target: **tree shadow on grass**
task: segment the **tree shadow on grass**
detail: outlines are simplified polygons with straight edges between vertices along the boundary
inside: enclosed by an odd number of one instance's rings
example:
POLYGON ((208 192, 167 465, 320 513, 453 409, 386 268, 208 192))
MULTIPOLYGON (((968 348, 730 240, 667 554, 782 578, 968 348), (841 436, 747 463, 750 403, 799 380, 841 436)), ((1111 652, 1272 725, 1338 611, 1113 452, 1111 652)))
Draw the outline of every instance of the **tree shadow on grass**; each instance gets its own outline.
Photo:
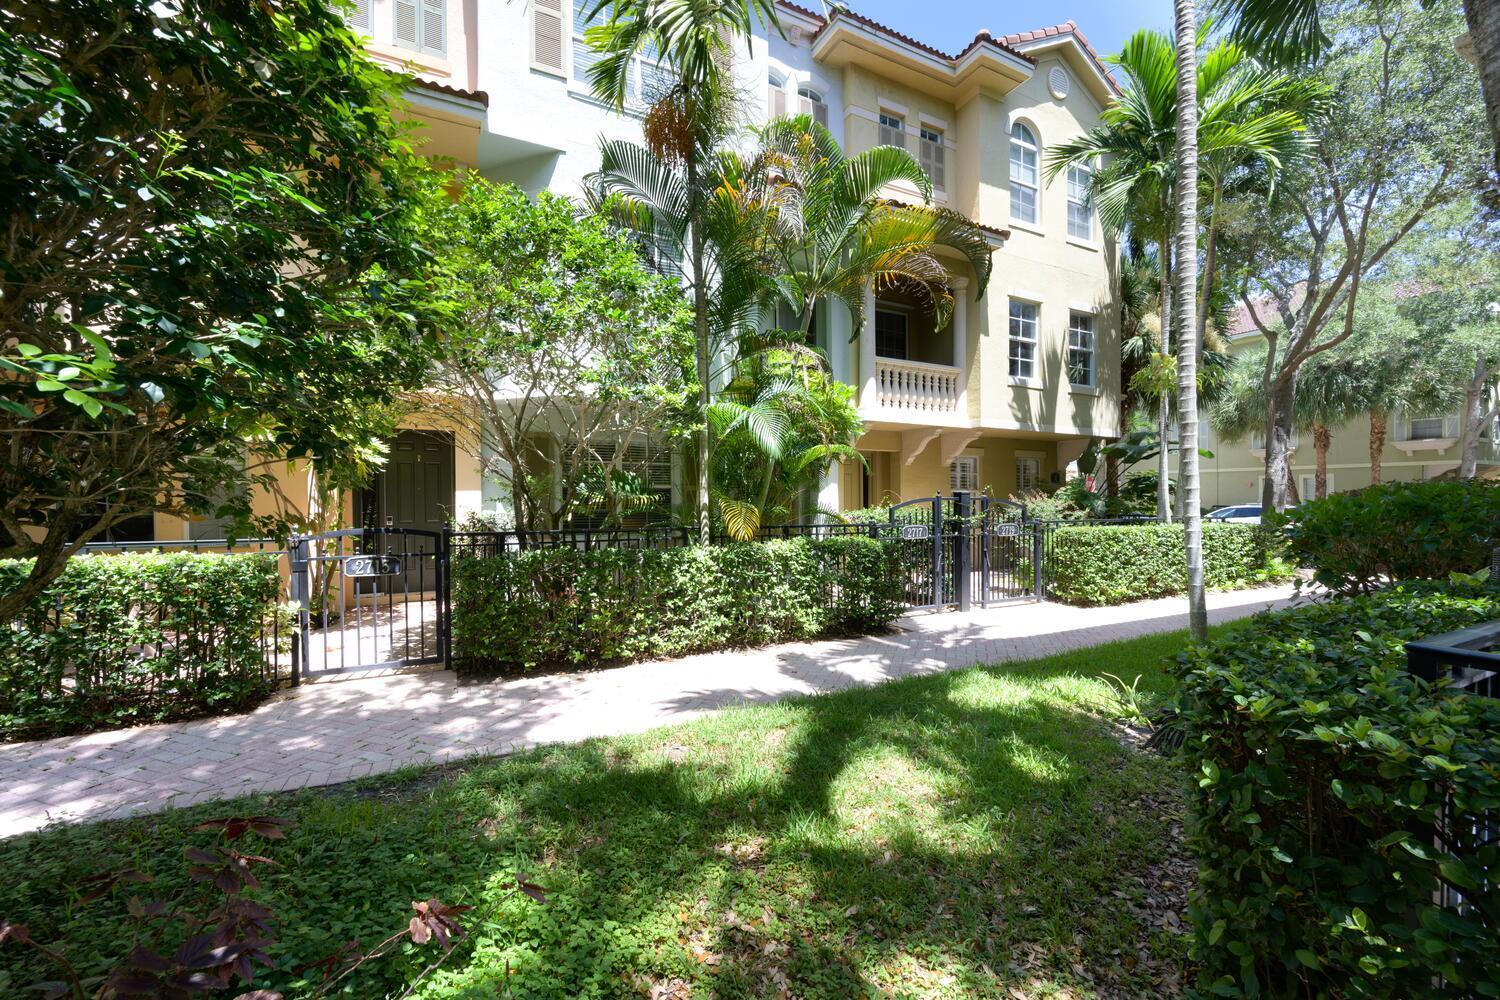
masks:
MULTIPOLYGON (((510 760, 470 762, 436 787, 304 793, 0 842, 0 868, 31 873, 21 892, 0 888, 0 911, 102 956, 121 924, 64 907, 54 874, 81 866, 60 857, 89 858, 82 875, 127 863, 154 871, 169 889, 180 883, 182 830, 201 815, 254 810, 289 814, 297 823, 287 840, 267 846, 279 864, 265 890, 281 921, 283 970, 298 967, 354 936, 370 944, 404 923, 412 899, 478 903, 475 938, 450 960, 424 995, 538 997, 680 995, 723 997, 990 996, 1014 984, 1031 995, 1067 987, 1107 995, 1171 992, 1139 962, 1134 975, 1115 964, 1114 952, 1145 950, 1170 969, 1177 957, 1136 914, 1137 877, 1165 846, 1170 819, 1157 812, 1171 769, 1123 747, 1100 720, 1077 705, 1077 680, 1064 669, 1016 677, 1001 670, 946 674, 761 707, 633 737, 539 750, 510 760), (544 907, 503 890, 516 871, 526 872, 551 892, 544 907)), ((383 996, 434 957, 418 952, 394 956, 361 972, 349 996, 383 996)), ((297 997, 308 987, 283 971, 268 979, 297 997)))

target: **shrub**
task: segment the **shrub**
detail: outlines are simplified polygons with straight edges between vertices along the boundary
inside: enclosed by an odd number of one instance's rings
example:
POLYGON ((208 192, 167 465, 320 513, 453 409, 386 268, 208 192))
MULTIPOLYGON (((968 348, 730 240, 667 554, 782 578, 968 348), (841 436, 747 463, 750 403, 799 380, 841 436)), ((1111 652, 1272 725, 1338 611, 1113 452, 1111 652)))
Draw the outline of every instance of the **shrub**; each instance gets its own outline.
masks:
MULTIPOLYGON (((266 697, 279 682, 272 627, 280 617, 278 555, 267 553, 229 555, 178 553, 80 556, 70 561, 62 576, 17 618, 0 630, 0 738, 38 737, 197 717, 246 708, 266 697)), ((18 585, 30 571, 30 561, 0 561, 0 591, 18 585)))
POLYGON ((1276 523, 1284 526, 1295 559, 1314 568, 1316 581, 1340 593, 1368 593, 1388 579, 1443 579, 1453 572, 1471 572, 1490 563, 1492 549, 1500 540, 1500 483, 1485 481, 1432 480, 1390 483, 1307 502, 1275 518, 1276 523))
POLYGON ((1405 669, 1404 642, 1500 617, 1500 589, 1425 583, 1265 616, 1224 642, 1183 652, 1175 667, 1188 736, 1183 748, 1194 777, 1187 839, 1199 862, 1199 883, 1190 904, 1201 987, 1217 995, 1413 997, 1500 996, 1500 887, 1497 882, 1500 848, 1475 846, 1473 817, 1500 809, 1500 700, 1453 692, 1412 677, 1405 669), (1433 897, 1440 885, 1458 889, 1466 895, 1466 910, 1440 909, 1433 897), (1450 809, 1446 840, 1436 834, 1445 801, 1450 809))
MULTIPOLYGON (((1104 605, 1181 593, 1186 590, 1186 563, 1182 525, 1153 524, 1102 526, 1063 526, 1053 530, 1046 549, 1047 596, 1063 602, 1084 605, 1104 605)), ((1204 570, 1206 587, 1224 589, 1283 578, 1288 568, 1274 559, 1273 537, 1255 525, 1203 525, 1204 570)))
POLYGON ((894 546, 865 537, 798 539, 657 550, 538 549, 486 558, 455 559, 452 622, 456 663, 462 668, 524 670, 539 666, 631 660, 869 630, 886 625, 902 612, 901 579, 894 546))

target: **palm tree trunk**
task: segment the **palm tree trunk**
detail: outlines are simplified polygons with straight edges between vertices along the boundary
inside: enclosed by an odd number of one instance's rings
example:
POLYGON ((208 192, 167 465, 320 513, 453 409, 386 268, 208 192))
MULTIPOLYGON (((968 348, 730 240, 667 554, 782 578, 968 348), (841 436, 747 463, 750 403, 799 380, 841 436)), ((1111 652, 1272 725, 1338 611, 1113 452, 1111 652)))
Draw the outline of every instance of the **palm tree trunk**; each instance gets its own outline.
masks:
POLYGON ((1376 410, 1369 413, 1370 430, 1369 449, 1371 485, 1379 485, 1382 481, 1382 471, 1383 453, 1388 433, 1387 417, 1384 410, 1376 410))
POLYGON ((1211 198, 1211 211, 1206 233, 1201 287, 1197 307, 1197 335, 1200 353, 1205 341, 1210 299, 1213 289, 1217 227, 1222 184, 1216 176, 1214 181, 1211 198))
MULTIPOLYGON (((1157 425, 1158 435, 1158 449, 1157 518, 1164 523, 1170 523, 1172 519, 1170 480, 1169 434, 1170 428, 1170 401, 1167 392, 1161 392, 1158 401, 1157 425)), ((1171 258, 1171 243, 1164 237, 1161 241, 1159 255, 1160 267, 1159 316, 1160 320, 1159 351, 1164 356, 1170 353, 1171 258)))
POLYGON ((1183 508, 1190 634, 1197 641, 1207 641, 1208 629, 1203 562, 1198 447, 1197 369, 1201 328, 1197 314, 1198 160, 1197 130, 1198 124, 1196 51, 1197 22, 1194 0, 1176 0, 1177 78, 1176 187, 1177 300, 1176 309, 1180 481, 1178 485, 1183 508))
MULTIPOLYGON (((705 251, 703 234, 694 211, 689 220, 690 252, 692 257, 695 330, 695 364, 698 381, 697 478, 696 512, 698 524, 698 540, 700 545, 708 545, 711 540, 710 505, 710 433, 708 415, 711 398, 707 290, 704 268, 705 251)), ((686 162, 687 188, 695 202, 698 185, 698 164, 696 153, 689 155, 686 162)))
POLYGON ((1315 453, 1315 483, 1314 490, 1316 499, 1325 499, 1327 495, 1327 459, 1331 438, 1331 433, 1328 427, 1321 423, 1315 423, 1312 428, 1315 453))

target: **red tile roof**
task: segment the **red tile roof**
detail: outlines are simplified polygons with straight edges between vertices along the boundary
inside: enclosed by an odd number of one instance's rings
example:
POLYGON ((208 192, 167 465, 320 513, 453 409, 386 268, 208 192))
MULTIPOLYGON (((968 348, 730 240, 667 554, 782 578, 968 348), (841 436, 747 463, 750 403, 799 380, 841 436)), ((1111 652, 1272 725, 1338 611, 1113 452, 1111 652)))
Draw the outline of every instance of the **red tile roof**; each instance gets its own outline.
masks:
MULTIPOLYGON (((979 32, 971 43, 956 55, 947 53, 847 8, 841 8, 835 15, 865 26, 919 50, 952 63, 979 45, 989 44, 1029 63, 1034 64, 1034 60, 1000 40, 996 40, 986 31, 979 32)), ((830 19, 810 9, 785 0, 778 0, 779 5, 818 22, 826 27, 830 19)))
POLYGON ((489 103, 489 95, 483 91, 467 91, 420 77, 414 76, 408 81, 411 86, 475 102, 488 109, 489 103))
POLYGON ((1078 28, 1075 22, 1070 19, 1062 24, 1004 36, 1002 40, 1009 47, 1069 34, 1073 36, 1098 66, 1116 93, 1120 90, 1118 83, 1097 52, 1078 28))

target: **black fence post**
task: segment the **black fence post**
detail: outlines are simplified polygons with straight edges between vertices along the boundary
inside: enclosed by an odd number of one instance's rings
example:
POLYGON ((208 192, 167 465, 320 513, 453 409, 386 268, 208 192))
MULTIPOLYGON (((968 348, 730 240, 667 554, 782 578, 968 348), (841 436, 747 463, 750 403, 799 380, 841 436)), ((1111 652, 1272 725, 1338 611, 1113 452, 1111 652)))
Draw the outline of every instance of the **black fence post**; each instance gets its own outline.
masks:
POLYGON ((297 606, 297 626, 293 636, 292 657, 292 686, 300 685, 302 670, 302 661, 309 647, 310 633, 309 609, 310 595, 308 540, 295 535, 289 540, 288 549, 290 570, 289 593, 291 599, 297 606))
POLYGON ((932 498, 931 526, 932 544, 932 562, 931 571, 933 595, 933 604, 935 609, 941 608, 944 603, 943 554, 942 496, 932 498))
POLYGON ((1046 594, 1044 566, 1045 544, 1045 524, 1039 520, 1033 523, 1033 554, 1032 559, 1033 581, 1033 595, 1038 600, 1044 599, 1046 594))
POLYGON ((970 510, 970 495, 965 491, 955 491, 954 496, 955 511, 958 521, 958 527, 955 536, 954 568, 955 580, 955 598, 960 611, 966 612, 971 609, 970 578, 970 543, 972 528, 969 520, 970 510))
POLYGON ((451 641, 452 580, 451 575, 451 558, 453 534, 452 524, 445 524, 440 538, 437 563, 439 578, 438 634, 442 665, 446 669, 451 669, 452 662, 451 641))

